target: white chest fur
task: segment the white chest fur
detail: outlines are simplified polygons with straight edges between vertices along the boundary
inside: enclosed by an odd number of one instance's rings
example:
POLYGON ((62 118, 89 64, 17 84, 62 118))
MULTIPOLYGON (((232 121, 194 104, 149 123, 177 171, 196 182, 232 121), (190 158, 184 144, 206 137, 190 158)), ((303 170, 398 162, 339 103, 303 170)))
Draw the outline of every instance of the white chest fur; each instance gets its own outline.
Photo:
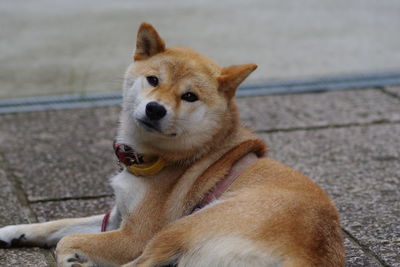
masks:
POLYGON ((138 204, 142 201, 146 193, 148 187, 144 180, 135 176, 124 170, 112 178, 111 184, 114 190, 116 199, 116 204, 117 208, 121 215, 122 219, 126 218, 127 215, 135 209, 138 204))

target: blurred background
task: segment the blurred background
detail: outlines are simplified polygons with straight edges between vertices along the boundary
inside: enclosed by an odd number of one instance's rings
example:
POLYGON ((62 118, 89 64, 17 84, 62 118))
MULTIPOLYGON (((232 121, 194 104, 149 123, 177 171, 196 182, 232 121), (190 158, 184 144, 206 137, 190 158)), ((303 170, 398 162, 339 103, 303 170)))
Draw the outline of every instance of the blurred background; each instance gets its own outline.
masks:
POLYGON ((368 73, 400 72, 400 0, 338 0, 332 1, 310 0, 245 0, 203 0, 199 1, 157 0, 140 1, 104 0, 91 1, 87 0, 1 0, 0 5, 0 99, 24 97, 75 94, 84 95, 96 92, 116 92, 120 90, 124 70, 130 61, 135 42, 136 30, 143 20, 152 23, 170 46, 177 45, 189 46, 225 65, 255 62, 260 68, 248 79, 247 84, 261 84, 273 81, 283 81, 297 79, 368 73))

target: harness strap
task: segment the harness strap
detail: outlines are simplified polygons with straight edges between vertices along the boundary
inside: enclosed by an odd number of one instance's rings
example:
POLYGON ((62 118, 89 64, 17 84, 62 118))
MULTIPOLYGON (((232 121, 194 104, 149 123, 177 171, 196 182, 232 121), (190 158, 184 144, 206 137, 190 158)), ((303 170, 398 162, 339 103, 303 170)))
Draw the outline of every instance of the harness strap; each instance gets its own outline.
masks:
POLYGON ((101 228, 101 232, 106 232, 107 225, 108 225, 111 213, 112 210, 110 210, 106 212, 103 218, 101 228))
POLYGON ((226 192, 230 186, 243 171, 252 164, 258 159, 257 155, 253 152, 246 155, 237 161, 232 167, 228 175, 225 176, 222 180, 218 181, 210 191, 206 194, 198 205, 194 208, 190 214, 192 214, 197 211, 208 205, 221 197, 224 192, 226 192))

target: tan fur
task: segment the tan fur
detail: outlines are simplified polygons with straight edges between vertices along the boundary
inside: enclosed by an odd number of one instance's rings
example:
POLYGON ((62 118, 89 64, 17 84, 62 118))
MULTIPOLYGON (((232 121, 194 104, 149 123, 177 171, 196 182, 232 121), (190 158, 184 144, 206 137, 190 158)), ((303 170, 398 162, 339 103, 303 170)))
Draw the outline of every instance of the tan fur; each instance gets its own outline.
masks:
POLYGON ((167 47, 157 32, 150 24, 145 23, 139 28, 134 61, 127 71, 126 80, 135 80, 124 88, 124 103, 118 137, 120 141, 129 143, 140 153, 163 157, 169 164, 156 175, 145 177, 136 177, 125 171, 112 182, 117 194, 117 204, 113 214, 121 213, 122 223, 118 229, 104 233, 68 235, 57 244, 57 257, 59 266, 113 266, 117 265, 151 267, 175 264, 184 266, 344 266, 344 251, 338 214, 333 203, 322 189, 302 174, 266 156, 266 145, 251 132, 240 124, 234 97, 237 87, 257 66, 253 64, 224 67, 190 49, 181 47, 167 47), (224 179, 238 160, 250 153, 255 153, 259 158, 244 170, 217 201, 191 214, 195 207, 216 183, 224 179), (137 124, 134 118, 146 101, 156 101, 167 107, 166 124, 157 132, 149 131, 137 124), (183 93, 194 92, 200 99, 192 104, 181 99, 183 93), (161 82, 154 87, 147 83, 145 76, 156 75, 161 82), (119 203, 132 194, 138 194, 128 203, 119 203), (124 189, 135 189, 135 185, 143 192, 124 192, 124 189))

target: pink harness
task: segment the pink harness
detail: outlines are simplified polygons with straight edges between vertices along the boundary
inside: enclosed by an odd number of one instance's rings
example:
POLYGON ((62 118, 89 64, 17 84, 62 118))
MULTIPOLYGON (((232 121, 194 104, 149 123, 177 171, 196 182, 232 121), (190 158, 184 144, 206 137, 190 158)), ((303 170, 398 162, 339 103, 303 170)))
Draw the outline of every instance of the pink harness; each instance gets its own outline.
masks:
POLYGON ((249 153, 243 157, 236 162, 232 167, 228 175, 214 185, 214 187, 209 191, 198 205, 193 209, 192 213, 193 213, 201 209, 220 198, 222 195, 236 179, 245 169, 255 162, 258 158, 255 153, 249 153))

